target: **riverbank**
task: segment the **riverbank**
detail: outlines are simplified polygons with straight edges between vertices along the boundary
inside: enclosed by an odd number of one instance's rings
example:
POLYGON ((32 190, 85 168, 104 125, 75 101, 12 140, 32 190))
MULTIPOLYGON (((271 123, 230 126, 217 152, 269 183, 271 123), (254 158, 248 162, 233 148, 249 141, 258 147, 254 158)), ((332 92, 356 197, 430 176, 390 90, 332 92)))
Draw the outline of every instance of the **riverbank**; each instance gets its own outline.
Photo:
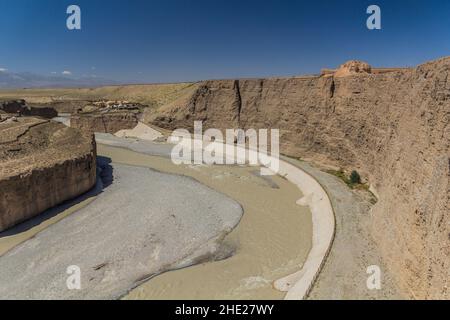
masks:
POLYGON ((324 263, 308 296, 309 300, 360 300, 369 300, 404 299, 405 296, 398 287, 383 258, 369 232, 372 204, 367 196, 350 189, 342 180, 325 172, 319 167, 314 164, 282 156, 282 159, 298 167, 315 178, 321 185, 327 193, 332 203, 336 223, 333 244, 324 263), (381 288, 377 290, 368 290, 367 285, 367 280, 370 275, 366 272, 368 267, 374 265, 379 266, 381 271, 381 288))

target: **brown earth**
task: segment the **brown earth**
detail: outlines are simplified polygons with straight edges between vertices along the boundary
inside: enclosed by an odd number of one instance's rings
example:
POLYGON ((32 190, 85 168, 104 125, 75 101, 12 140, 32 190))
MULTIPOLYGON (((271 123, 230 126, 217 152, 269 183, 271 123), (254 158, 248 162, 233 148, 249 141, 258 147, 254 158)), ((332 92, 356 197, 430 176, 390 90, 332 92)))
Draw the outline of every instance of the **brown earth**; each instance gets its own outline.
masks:
POLYGON ((7 117, 10 118, 0 122, 0 231, 7 229, 48 209, 64 201, 75 197, 87 191, 94 186, 96 179, 96 147, 93 135, 87 134, 82 134, 78 131, 52 121, 29 117, 7 117))
POLYGON ((367 66, 360 69, 348 68, 345 77, 330 76, 294 78, 208 81, 198 84, 198 90, 156 110, 146 110, 145 122, 167 129, 185 128, 192 129, 195 120, 203 121, 204 128, 280 128, 281 151, 285 154, 349 170, 357 169, 372 186, 380 201, 372 208, 370 219, 371 234, 392 275, 405 296, 413 298, 448 298, 450 259, 450 125, 450 58, 448 57, 409 69, 385 69, 381 72, 369 72, 367 66))

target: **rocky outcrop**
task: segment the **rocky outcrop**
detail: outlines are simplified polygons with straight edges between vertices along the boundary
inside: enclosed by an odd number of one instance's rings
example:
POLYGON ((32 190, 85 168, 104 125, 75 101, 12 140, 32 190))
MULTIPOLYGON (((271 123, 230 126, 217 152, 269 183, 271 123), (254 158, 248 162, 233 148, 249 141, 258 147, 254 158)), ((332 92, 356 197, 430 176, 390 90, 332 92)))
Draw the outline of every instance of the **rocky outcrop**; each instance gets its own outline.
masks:
POLYGON ((71 126, 86 132, 113 133, 113 134, 121 130, 132 129, 137 126, 141 112, 144 107, 143 105, 132 103, 125 101, 100 101, 89 104, 78 110, 76 114, 71 116, 71 126))
POLYGON ((0 110, 4 111, 4 112, 12 114, 16 114, 26 116, 37 116, 45 118, 50 119, 58 115, 57 111, 53 108, 49 107, 36 107, 28 106, 24 100, 12 100, 10 101, 4 101, 0 102, 0 110))
POLYGON ((0 123, 0 232, 41 213, 45 210, 77 196, 87 191, 95 185, 96 179, 96 149, 94 137, 89 134, 82 134, 78 131, 52 121, 28 117, 21 117, 11 121, 6 120, 0 123))
POLYGON ((144 116, 146 122, 168 129, 185 128, 192 129, 195 120, 202 120, 205 128, 280 128, 281 151, 285 154, 349 169, 357 169, 372 185, 379 197, 378 203, 373 207, 371 221, 372 234, 382 255, 403 292, 413 298, 439 298, 448 297, 448 279, 450 267, 450 99, 450 58, 444 58, 410 69, 385 69, 381 72, 371 73, 366 65, 356 68, 353 62, 342 68, 347 74, 343 77, 335 75, 316 77, 275 79, 208 81, 200 84, 198 90, 190 97, 160 108, 157 112, 151 111, 144 116))
POLYGON ((346 62, 337 69, 321 69, 321 76, 345 77, 347 76, 359 74, 379 74, 391 72, 407 71, 410 68, 374 68, 367 63, 361 61, 354 60, 346 62))
POLYGON ((343 77, 351 75, 359 74, 363 73, 367 74, 371 73, 372 69, 370 65, 367 63, 353 60, 346 63, 340 66, 336 71, 334 75, 336 77, 343 77))
POLYGON ((134 112, 129 112, 126 111, 122 112, 118 112, 86 114, 79 114, 71 116, 70 123, 72 127, 80 130, 84 132, 92 132, 109 133, 113 134, 121 130, 126 129, 132 129, 137 125, 139 120, 138 113, 134 112))

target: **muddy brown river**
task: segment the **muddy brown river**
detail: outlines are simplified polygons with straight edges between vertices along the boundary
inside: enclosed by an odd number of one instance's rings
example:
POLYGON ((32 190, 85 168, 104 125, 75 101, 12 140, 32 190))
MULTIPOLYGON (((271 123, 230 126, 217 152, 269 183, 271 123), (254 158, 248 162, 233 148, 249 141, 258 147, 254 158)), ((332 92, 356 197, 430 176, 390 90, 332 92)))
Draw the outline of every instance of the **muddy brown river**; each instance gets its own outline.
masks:
POLYGON ((274 289, 272 285, 273 281, 299 270, 306 258, 311 246, 312 219, 309 209, 295 204, 302 196, 300 190, 294 185, 280 176, 259 177, 259 167, 221 166, 176 166, 168 159, 150 156, 122 149, 99 145, 99 153, 110 158, 115 162, 131 165, 146 166, 165 172, 191 176, 206 185, 229 196, 240 203, 244 209, 244 215, 238 227, 226 238, 225 243, 236 248, 236 252, 232 257, 225 260, 206 263, 178 270, 167 272, 152 279, 131 292, 125 299, 282 299, 285 294, 274 289))

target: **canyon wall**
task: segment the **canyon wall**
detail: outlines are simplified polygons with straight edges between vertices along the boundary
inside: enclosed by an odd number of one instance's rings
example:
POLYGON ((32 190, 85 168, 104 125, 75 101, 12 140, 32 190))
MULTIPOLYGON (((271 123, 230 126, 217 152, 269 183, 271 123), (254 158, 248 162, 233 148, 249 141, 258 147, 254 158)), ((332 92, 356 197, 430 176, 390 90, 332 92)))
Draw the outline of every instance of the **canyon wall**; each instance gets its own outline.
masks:
POLYGON ((82 134, 77 130, 68 128, 61 124, 51 121, 28 117, 13 118, 0 122, 0 231, 7 229, 23 221, 39 214, 43 211, 82 194, 92 188, 96 182, 96 147, 93 135, 89 134, 82 134))
POLYGON ((91 114, 71 115, 71 127, 78 129, 84 132, 89 132, 91 133, 96 132, 105 133, 109 133, 113 134, 121 130, 126 129, 132 129, 138 125, 139 119, 139 115, 134 112, 109 112, 111 113, 95 114, 91 114))
POLYGON ((145 122, 167 129, 185 128, 192 129, 195 120, 203 121, 204 128, 280 128, 281 153, 357 171, 374 187, 379 198, 371 213, 372 236, 403 293, 412 298, 448 298, 448 284, 450 265, 450 96, 450 58, 444 58, 411 69, 391 70, 373 74, 368 68, 361 73, 349 71, 339 72, 342 76, 330 73, 320 77, 310 77, 209 81, 202 83, 195 92, 157 110, 150 110, 145 115, 145 122))

